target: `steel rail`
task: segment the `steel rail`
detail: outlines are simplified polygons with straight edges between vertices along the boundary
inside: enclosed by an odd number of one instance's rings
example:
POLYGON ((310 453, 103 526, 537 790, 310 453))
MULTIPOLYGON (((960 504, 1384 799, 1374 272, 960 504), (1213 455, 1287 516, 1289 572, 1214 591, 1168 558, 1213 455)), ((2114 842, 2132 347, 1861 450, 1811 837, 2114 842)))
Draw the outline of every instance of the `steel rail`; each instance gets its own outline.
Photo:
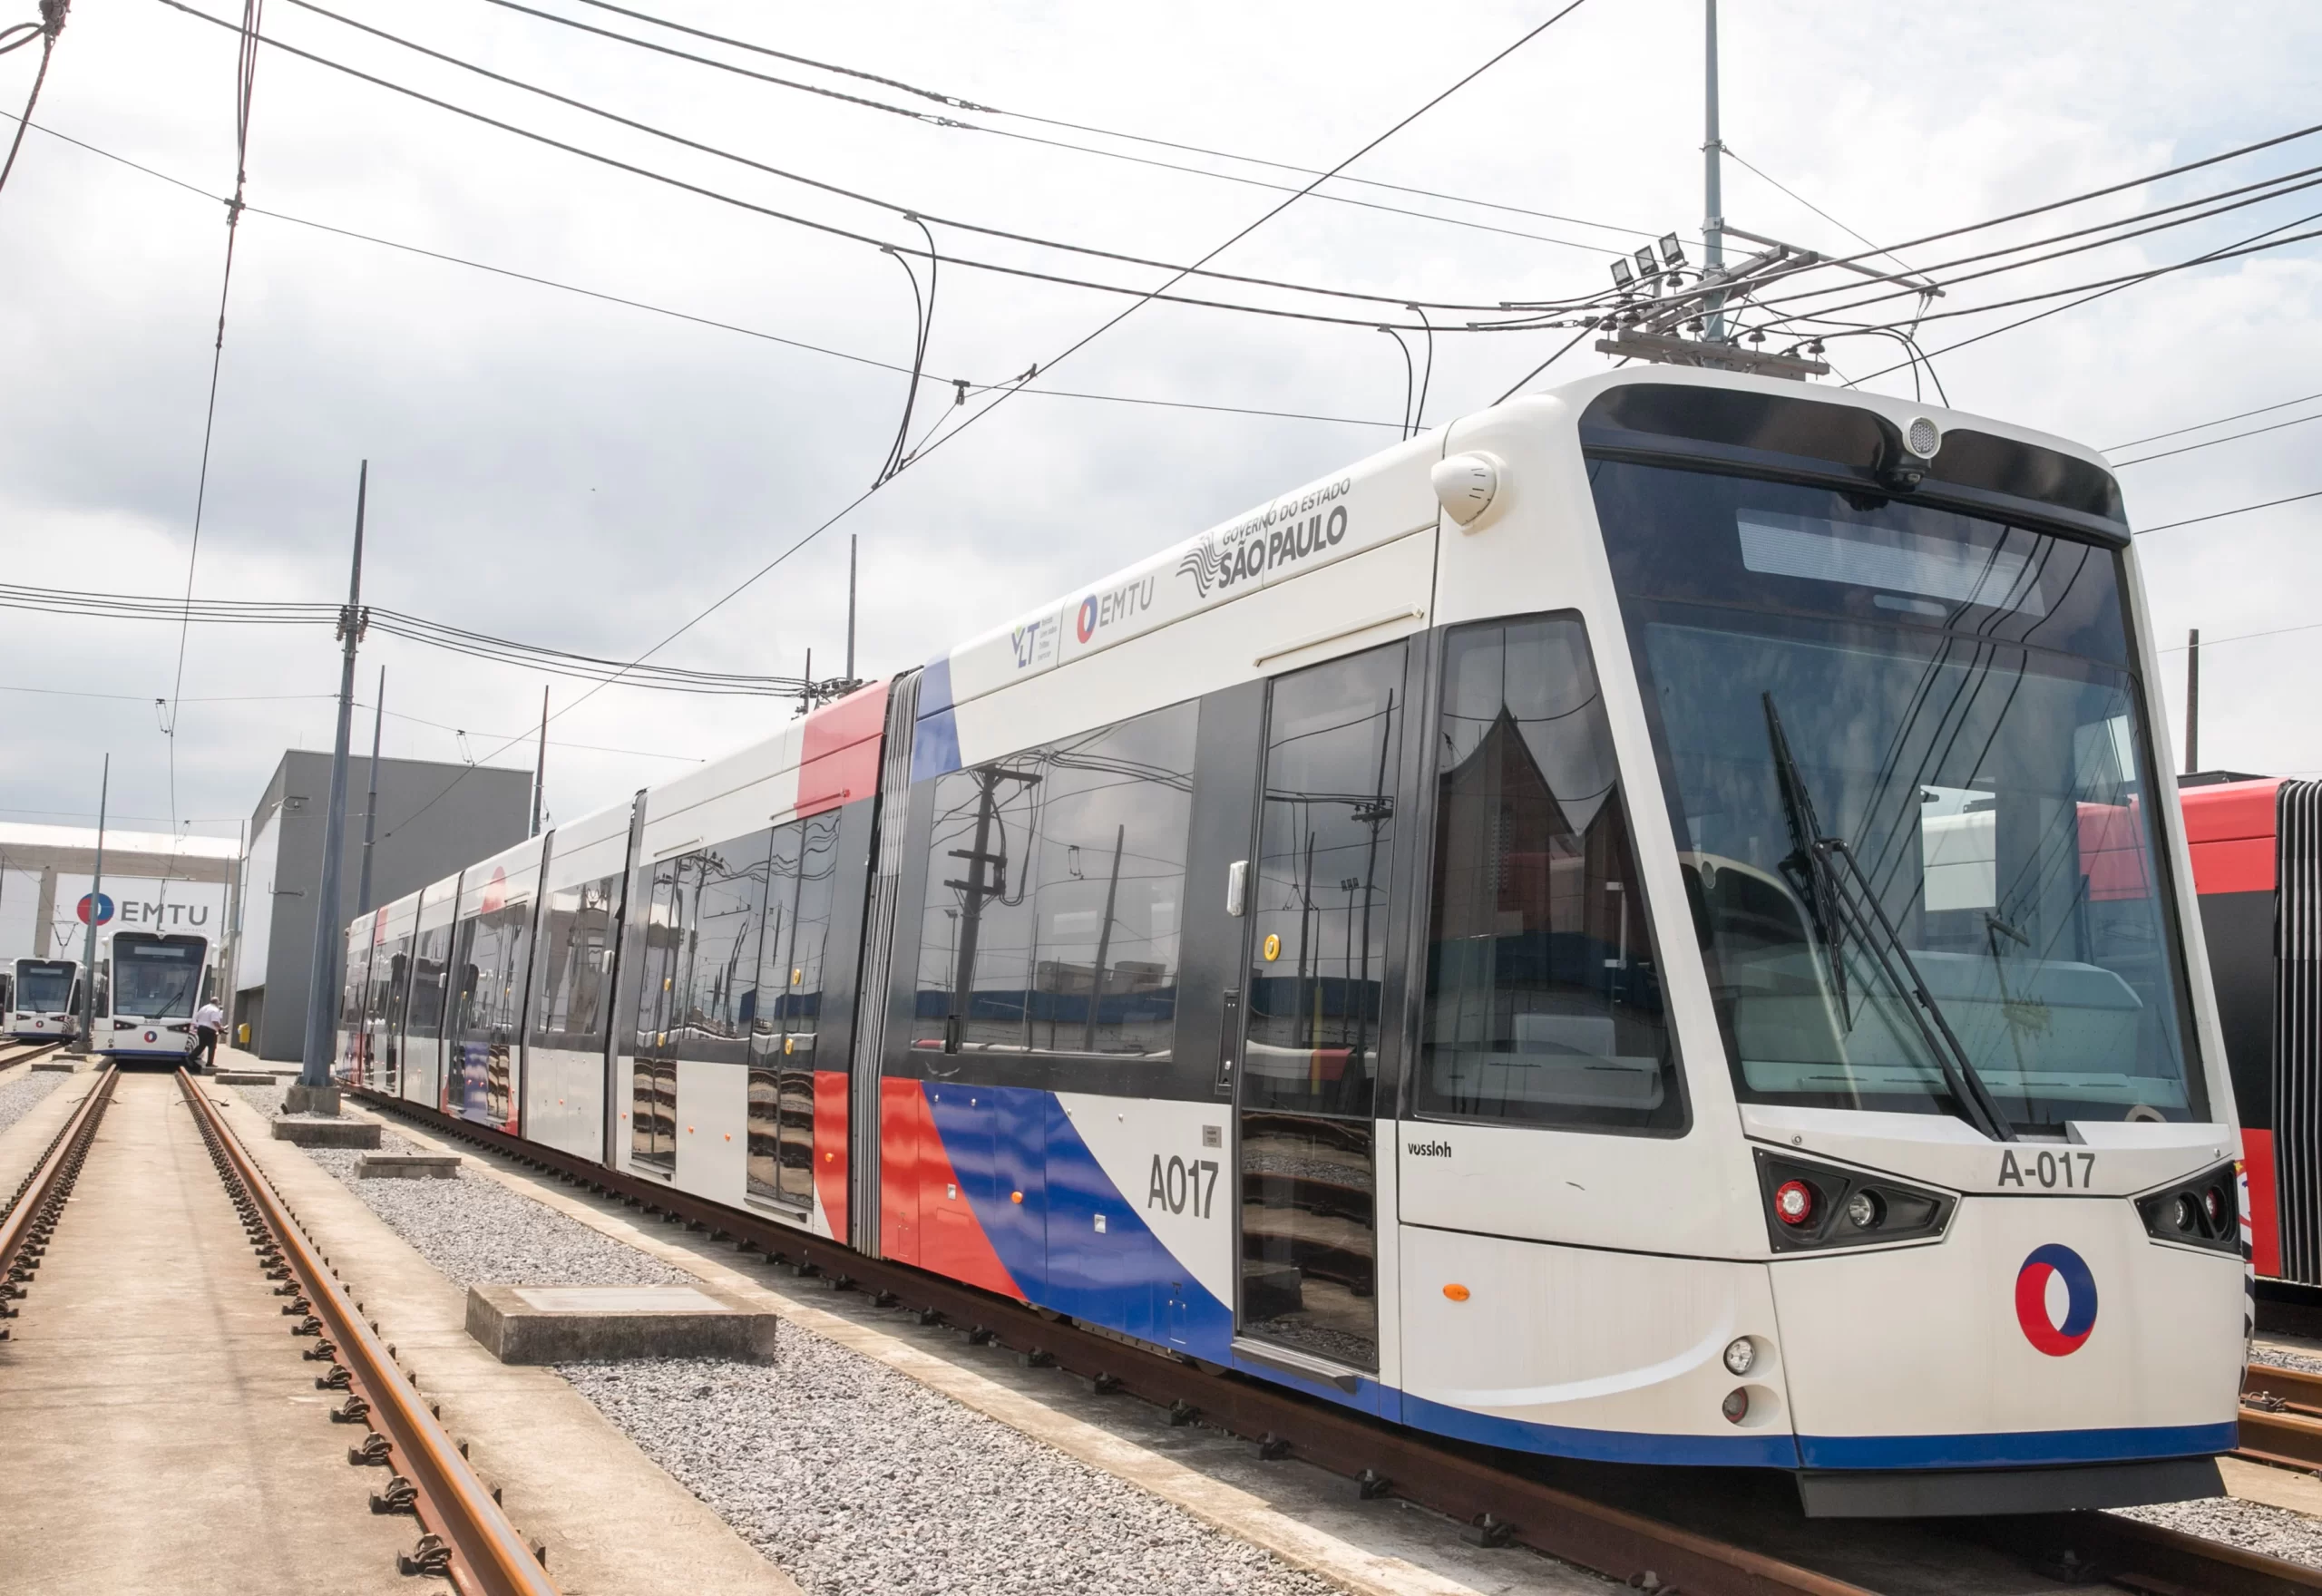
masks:
POLYGON ((1860 1586, 1516 1474, 1488 1459, 1297 1395, 1104 1338, 1007 1299, 892 1260, 872 1259, 840 1245, 365 1088, 350 1088, 363 1100, 725 1240, 737 1241, 805 1275, 826 1279, 835 1289, 863 1289, 882 1304, 917 1308, 924 1323, 947 1322, 977 1340, 1001 1343, 1035 1366, 1054 1367, 1168 1409, 1173 1423, 1202 1422, 1257 1442, 1267 1458, 1297 1457, 1351 1479, 1364 1497, 1397 1495, 1468 1524, 1473 1538, 1491 1546, 1514 1542, 1644 1587, 1677 1586, 1689 1596, 1872 1596, 1860 1586))
MULTIPOLYGON (((0 1221, 0 1319, 17 1316, 11 1303, 25 1295, 25 1284, 34 1277, 62 1209, 79 1173, 118 1080, 118 1066, 108 1066, 54 1137, 34 1168, 23 1178, 0 1221)), ((8 1336, 7 1327, 0 1324, 0 1339, 8 1336)))
POLYGON ((2251 1363, 2245 1370, 2239 1421, 2241 1455, 2252 1461, 2308 1472, 2322 1470, 2322 1375, 2251 1363))
MULTIPOLYGON (((221 1114, 182 1067, 176 1077, 231 1188, 239 1188, 261 1259, 278 1258, 302 1293, 307 1318, 293 1330, 323 1338, 307 1358, 333 1363, 332 1374, 317 1378, 317 1387, 349 1393, 334 1419, 372 1426, 361 1445, 350 1449, 349 1463, 383 1464, 391 1468, 390 1481, 371 1501, 375 1512, 410 1512, 424 1531, 417 1549, 398 1558, 402 1572, 444 1574, 464 1596, 556 1596, 556 1590, 535 1556, 434 1415, 403 1376, 346 1290, 315 1251, 221 1114)), ((301 1309, 296 1299, 285 1313, 301 1309)))

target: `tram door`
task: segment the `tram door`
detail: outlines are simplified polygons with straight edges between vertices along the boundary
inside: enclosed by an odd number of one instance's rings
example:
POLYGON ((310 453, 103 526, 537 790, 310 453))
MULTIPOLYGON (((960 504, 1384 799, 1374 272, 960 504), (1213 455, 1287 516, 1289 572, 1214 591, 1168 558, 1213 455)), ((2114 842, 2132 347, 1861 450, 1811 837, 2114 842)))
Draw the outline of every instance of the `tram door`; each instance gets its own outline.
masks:
POLYGON ((693 906, 701 873, 701 858, 690 854, 656 863, 648 903, 640 970, 631 1093, 631 1163, 673 1172, 677 1113, 676 1057, 680 1031, 687 1020, 681 1007, 688 988, 694 926, 693 906))
POLYGON ((1279 678, 1271 686, 1255 849, 1244 877, 1245 1018, 1235 1105, 1240 1270, 1237 1333, 1361 1371, 1378 1368, 1377 1224, 1373 1109, 1400 744, 1407 646, 1400 643, 1279 678))

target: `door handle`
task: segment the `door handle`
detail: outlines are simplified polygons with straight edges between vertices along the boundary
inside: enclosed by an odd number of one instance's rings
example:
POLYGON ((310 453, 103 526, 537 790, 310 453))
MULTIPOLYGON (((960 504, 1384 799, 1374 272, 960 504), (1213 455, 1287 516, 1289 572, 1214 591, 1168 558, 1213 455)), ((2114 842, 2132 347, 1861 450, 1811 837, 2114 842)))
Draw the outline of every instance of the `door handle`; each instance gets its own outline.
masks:
POLYGON ((1243 992, 1237 988, 1225 988, 1222 995, 1220 1044, 1220 1059, 1215 1083, 1216 1095, 1230 1097, 1234 1095, 1235 1072, 1241 1051, 1243 1026, 1243 992))

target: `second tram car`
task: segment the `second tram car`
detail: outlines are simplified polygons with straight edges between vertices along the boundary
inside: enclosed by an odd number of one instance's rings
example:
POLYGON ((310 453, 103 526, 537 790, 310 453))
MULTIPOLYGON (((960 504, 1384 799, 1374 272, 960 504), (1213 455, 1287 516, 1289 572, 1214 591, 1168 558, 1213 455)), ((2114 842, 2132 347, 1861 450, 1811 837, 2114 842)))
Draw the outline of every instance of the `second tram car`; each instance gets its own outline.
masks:
POLYGON ((1494 407, 1308 484, 610 811, 532 840, 357 923, 347 1035, 388 1035, 399 1096, 1038 1306, 1160 1350, 1441 1435, 1566 1457, 1787 1470, 1814 1514, 2023 1512, 2211 1494, 2234 1435, 2244 1328, 2237 1128, 2173 785, 2158 772, 2154 657, 2119 491, 2094 453, 2024 429, 1888 399, 1701 370, 1619 371, 1494 407))
POLYGON ((80 1022, 81 968, 75 960, 20 958, 13 963, 13 988, 7 1017, 8 1034, 17 1041, 67 1041, 78 1036, 80 1022))
POLYGON ((93 1040, 97 1053, 109 1058, 181 1062, 186 1055, 193 1017, 205 995, 209 972, 209 940, 202 936, 122 930, 114 933, 108 945, 109 1003, 99 1007, 93 1040))

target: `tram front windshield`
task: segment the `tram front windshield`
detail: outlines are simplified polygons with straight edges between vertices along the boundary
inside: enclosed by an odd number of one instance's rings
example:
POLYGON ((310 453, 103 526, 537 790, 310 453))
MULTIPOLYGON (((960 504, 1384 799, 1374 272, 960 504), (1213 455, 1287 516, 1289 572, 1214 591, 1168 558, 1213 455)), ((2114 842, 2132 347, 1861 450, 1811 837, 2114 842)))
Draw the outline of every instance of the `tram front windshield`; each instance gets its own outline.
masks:
POLYGON ((131 941, 118 937, 113 945, 112 1013, 149 1019, 188 1018, 194 1013, 203 968, 206 946, 199 940, 131 941))
POLYGON ((70 1007, 71 992, 79 967, 67 961, 26 959, 16 961, 15 1006, 19 1012, 50 1014, 65 1012, 70 1007))
POLYGON ((1647 700, 1687 886, 1738 1092, 1745 1102, 2001 1117, 2020 1131, 2055 1132, 2069 1121, 2209 1118, 2190 1027, 2183 961, 2149 794, 2153 765, 2124 618, 2119 556, 2102 546, 1875 496, 1598 460, 1591 476, 1647 700))

